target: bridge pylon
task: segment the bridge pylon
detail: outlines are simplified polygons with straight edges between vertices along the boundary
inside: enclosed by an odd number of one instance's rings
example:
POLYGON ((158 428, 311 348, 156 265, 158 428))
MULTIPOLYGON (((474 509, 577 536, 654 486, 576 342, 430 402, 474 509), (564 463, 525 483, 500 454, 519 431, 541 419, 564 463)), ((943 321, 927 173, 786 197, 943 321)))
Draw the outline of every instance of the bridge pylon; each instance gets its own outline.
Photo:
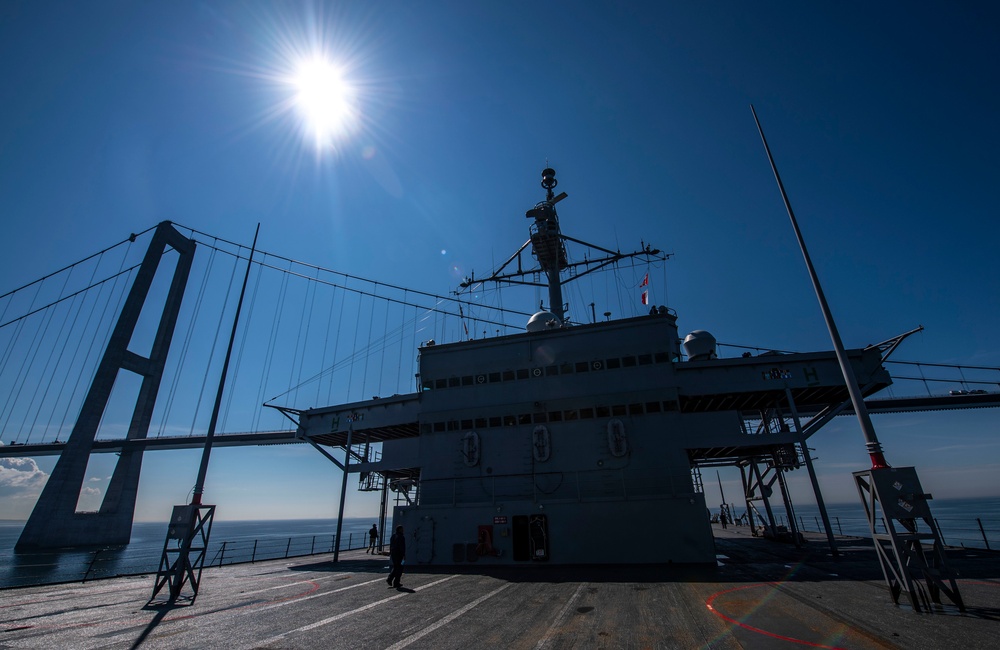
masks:
POLYGON ((122 545, 130 541, 143 452, 141 447, 124 444, 99 512, 76 512, 96 435, 119 372, 123 370, 138 374, 142 377, 126 440, 141 440, 146 438, 164 368, 195 252, 195 242, 179 233, 170 222, 164 221, 157 226, 83 403, 77 420, 66 444, 14 548, 21 550, 87 545, 122 545), (155 336, 147 357, 128 349, 158 267, 169 246, 178 256, 155 336))

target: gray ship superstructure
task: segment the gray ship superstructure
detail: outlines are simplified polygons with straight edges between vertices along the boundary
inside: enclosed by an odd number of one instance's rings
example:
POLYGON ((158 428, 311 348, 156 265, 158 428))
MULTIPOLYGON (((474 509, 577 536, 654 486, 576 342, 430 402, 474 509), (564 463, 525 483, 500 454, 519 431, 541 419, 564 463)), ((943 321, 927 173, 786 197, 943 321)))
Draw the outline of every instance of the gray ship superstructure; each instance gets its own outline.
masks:
MULTIPOLYGON (((764 529, 778 533, 769 499, 788 499, 782 473, 801 466, 806 439, 846 406, 848 393, 834 352, 764 355, 718 359, 714 337, 700 330, 680 339, 676 315, 665 307, 651 308, 647 316, 570 325, 561 299, 560 274, 573 265, 566 256, 565 243, 555 211, 554 171, 542 172, 547 198, 526 213, 534 221, 528 243, 548 284, 550 306, 531 317, 523 333, 447 344, 424 343, 419 350, 418 392, 297 412, 300 436, 320 448, 345 448, 346 472, 358 473, 363 487, 397 495, 390 526, 403 525, 407 536, 407 562, 423 564, 600 563, 714 563, 715 549, 708 511, 699 473, 702 466, 739 465, 743 473, 746 505, 753 512, 762 503, 764 529)), ((852 367, 865 396, 891 384, 879 347, 847 351, 852 367)), ((607 251, 607 265, 629 257, 657 256, 660 252, 647 248, 628 255, 607 251)), ((500 268, 488 280, 506 281, 517 274, 500 268)))

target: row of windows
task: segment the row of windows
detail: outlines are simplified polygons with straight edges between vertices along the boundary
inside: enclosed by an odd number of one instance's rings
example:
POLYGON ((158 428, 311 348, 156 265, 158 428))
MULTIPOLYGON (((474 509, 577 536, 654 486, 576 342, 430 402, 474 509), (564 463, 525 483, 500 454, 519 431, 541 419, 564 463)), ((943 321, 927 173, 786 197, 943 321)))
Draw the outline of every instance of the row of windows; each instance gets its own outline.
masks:
POLYGON ((493 427, 500 427, 570 421, 660 413, 678 410, 678 403, 674 401, 652 401, 650 402, 591 407, 559 411, 551 411, 446 421, 421 424, 421 433, 483 429, 493 427))
POLYGON ((526 368, 443 379, 429 380, 422 381, 423 390, 439 389, 540 378, 544 376, 553 376, 649 365, 656 363, 669 363, 673 360, 668 352, 659 352, 651 354, 643 354, 635 356, 616 357, 603 360, 582 361, 573 363, 569 362, 542 367, 526 368))

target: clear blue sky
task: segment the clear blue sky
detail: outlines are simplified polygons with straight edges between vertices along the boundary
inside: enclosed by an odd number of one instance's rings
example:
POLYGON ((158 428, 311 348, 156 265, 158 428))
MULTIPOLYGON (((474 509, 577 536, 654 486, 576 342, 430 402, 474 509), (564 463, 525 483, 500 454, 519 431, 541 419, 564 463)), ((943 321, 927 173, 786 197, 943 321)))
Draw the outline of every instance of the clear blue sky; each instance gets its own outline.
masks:
MULTIPOLYGON (((641 238, 675 254, 654 297, 678 311, 681 330, 708 329, 724 342, 797 350, 829 349, 830 343, 749 110, 757 110, 847 346, 873 344, 923 324, 895 355, 901 359, 1000 367, 997 245, 1000 237, 996 189, 1000 184, 1000 11, 994 3, 817 3, 341 2, 6 2, 0 6, 0 292, 19 286, 165 219, 246 243, 260 221, 262 248, 323 266, 443 295, 455 287, 457 273, 484 272, 526 240, 524 210, 540 198, 538 173, 548 162, 571 198, 559 206, 565 231, 587 240, 635 248, 641 238), (319 49, 343 67, 354 118, 320 151, 302 127, 288 80, 299 58, 319 49)), ((918 466, 926 488, 937 496, 1000 496, 1000 411, 875 417, 891 464, 918 466)), ((206 497, 229 519, 333 516, 340 482, 332 466, 310 448, 216 450, 206 497)), ((856 499, 849 472, 867 463, 856 421, 842 418, 812 439, 828 501, 856 499)), ((140 496, 140 519, 163 520, 193 484, 197 453, 148 454, 140 496)), ((22 517, 32 489, 22 466, 0 471, 0 517, 22 517)), ((375 506, 352 491, 350 514, 367 515, 375 506)), ((723 473, 728 496, 738 493, 736 473, 723 473)), ((52 460, 39 458, 39 472, 51 470, 52 460)))

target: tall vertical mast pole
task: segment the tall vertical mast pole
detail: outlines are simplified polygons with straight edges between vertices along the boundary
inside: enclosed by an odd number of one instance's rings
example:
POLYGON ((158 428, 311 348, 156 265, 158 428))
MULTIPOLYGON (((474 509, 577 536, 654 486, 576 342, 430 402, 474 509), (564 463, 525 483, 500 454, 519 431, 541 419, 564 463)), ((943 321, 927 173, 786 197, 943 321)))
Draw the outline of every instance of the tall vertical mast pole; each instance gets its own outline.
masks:
POLYGON ((214 435, 219 415, 225 382, 233 348, 239 319, 254 255, 260 225, 258 222, 248 261, 247 267, 234 317, 232 329, 217 391, 215 402, 206 437, 206 441, 192 498, 191 505, 200 505, 204 488, 214 435))
POLYGON ((867 451, 871 459, 873 468, 890 467, 884 457, 881 445, 877 438, 876 433, 845 351, 843 344, 807 249, 760 124, 752 104, 751 110, 761 138, 805 263, 836 353, 837 358, 847 387, 854 410, 865 438, 867 451))
POLYGON ((535 219, 534 228, 531 234, 533 250, 548 281, 549 311, 558 318, 560 324, 563 323, 565 313, 561 289, 561 270, 565 267, 567 262, 565 249, 560 231, 554 204, 566 196, 555 197, 553 190, 558 183, 555 177, 555 169, 547 168, 542 171, 541 185, 546 191, 546 200, 541 202, 526 212, 526 217, 535 219))

